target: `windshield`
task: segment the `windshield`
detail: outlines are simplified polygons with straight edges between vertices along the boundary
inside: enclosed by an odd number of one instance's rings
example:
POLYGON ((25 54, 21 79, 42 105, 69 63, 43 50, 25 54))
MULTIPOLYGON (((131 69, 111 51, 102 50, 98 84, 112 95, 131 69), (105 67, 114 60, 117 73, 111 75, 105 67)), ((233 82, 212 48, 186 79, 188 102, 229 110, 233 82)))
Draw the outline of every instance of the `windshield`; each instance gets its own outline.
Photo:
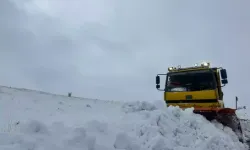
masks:
POLYGON ((170 73, 168 74, 166 84, 166 91, 193 91, 210 90, 215 89, 215 82, 214 78, 213 73, 208 70, 202 71, 196 71, 186 72, 170 73))

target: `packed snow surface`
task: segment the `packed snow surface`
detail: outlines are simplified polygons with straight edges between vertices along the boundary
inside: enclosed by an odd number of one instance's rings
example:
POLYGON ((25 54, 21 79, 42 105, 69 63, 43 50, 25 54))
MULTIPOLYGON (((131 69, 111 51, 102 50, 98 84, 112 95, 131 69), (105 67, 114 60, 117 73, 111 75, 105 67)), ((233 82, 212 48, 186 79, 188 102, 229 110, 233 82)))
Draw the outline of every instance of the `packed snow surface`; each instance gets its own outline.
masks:
POLYGON ((3 150, 119 150, 214 150, 241 150, 248 149, 247 146, 239 142, 236 135, 228 128, 221 129, 215 124, 210 123, 201 116, 192 113, 192 109, 183 111, 175 107, 165 108, 164 103, 132 102, 128 103, 69 97, 38 92, 26 90, 14 89, 4 87, 0 87, 0 125, 1 129, 0 138, 0 149, 3 150))

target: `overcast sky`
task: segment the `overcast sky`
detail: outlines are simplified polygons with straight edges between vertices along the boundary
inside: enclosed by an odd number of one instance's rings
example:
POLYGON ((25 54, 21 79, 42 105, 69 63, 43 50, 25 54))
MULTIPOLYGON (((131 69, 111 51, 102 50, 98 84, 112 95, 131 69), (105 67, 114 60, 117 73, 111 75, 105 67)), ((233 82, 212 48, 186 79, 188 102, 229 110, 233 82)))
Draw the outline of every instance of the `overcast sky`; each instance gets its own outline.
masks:
POLYGON ((108 100, 145 100, 150 101, 163 99, 163 93, 155 90, 155 77, 157 73, 165 73, 168 67, 180 65, 187 66, 203 61, 210 61, 213 66, 221 66, 227 68, 229 84, 224 88, 226 106, 233 107, 235 95, 239 96, 241 104, 250 106, 248 95, 250 60, 248 55, 250 47, 250 16, 249 1, 245 0, 240 1, 226 0, 196 1, 134 0, 118 1, 114 0, 0 0, 0 81, 1 85, 31 88, 55 93, 66 94, 70 91, 73 95, 78 96, 108 100))

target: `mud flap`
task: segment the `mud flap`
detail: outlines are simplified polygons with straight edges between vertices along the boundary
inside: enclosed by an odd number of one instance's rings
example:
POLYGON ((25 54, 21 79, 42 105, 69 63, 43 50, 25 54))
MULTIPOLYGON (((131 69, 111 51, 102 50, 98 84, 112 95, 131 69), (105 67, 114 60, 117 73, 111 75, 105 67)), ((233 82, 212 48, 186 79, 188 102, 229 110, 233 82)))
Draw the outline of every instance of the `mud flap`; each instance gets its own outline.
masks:
POLYGON ((244 141, 242 129, 239 118, 237 116, 235 112, 235 109, 227 108, 221 108, 217 109, 196 109, 195 108, 194 113, 199 114, 203 116, 208 120, 210 121, 215 120, 220 123, 224 125, 225 126, 230 127, 235 133, 238 137, 240 142, 244 143, 244 141))

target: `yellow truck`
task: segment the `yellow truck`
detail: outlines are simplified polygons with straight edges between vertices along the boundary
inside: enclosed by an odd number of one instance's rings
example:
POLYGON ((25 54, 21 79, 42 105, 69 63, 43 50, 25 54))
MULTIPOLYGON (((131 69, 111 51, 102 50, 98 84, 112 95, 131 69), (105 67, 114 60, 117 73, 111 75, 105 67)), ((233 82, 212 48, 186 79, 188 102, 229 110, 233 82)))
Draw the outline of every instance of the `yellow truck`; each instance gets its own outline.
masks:
POLYGON ((156 79, 156 88, 160 91, 164 91, 164 99, 166 103, 167 107, 172 106, 177 106, 183 109, 188 108, 194 108, 194 113, 202 115, 209 121, 214 120, 214 119, 226 126, 230 127, 238 136, 240 141, 243 141, 243 135, 240 123, 240 121, 235 113, 236 109, 230 108, 225 108, 223 98, 223 94, 222 87, 228 84, 227 73, 226 69, 219 67, 210 67, 210 63, 204 62, 200 64, 196 64, 192 67, 188 67, 182 68, 181 66, 173 67, 169 67, 167 74, 157 74, 156 79), (165 76, 165 86, 161 90, 160 83, 160 76, 165 76))

